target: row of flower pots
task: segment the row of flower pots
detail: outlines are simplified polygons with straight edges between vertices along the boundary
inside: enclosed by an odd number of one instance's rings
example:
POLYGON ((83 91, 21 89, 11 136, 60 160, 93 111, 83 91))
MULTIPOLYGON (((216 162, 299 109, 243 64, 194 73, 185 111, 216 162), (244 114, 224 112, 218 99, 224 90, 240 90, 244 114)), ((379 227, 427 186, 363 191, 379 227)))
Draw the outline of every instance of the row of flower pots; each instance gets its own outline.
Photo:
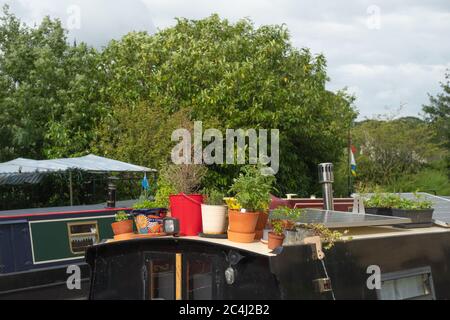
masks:
MULTIPOLYGON (((210 236, 219 235, 233 242, 248 243, 261 240, 266 229, 268 247, 272 249, 283 244, 287 233, 288 242, 295 238, 298 242, 298 235, 306 235, 305 231, 318 233, 315 229, 307 226, 298 229, 296 221, 302 213, 302 209, 279 208, 272 211, 269 218, 270 193, 275 179, 273 175, 264 175, 260 168, 256 166, 244 166, 238 177, 234 181, 228 192, 234 197, 225 197, 220 191, 212 189, 205 190, 200 194, 189 192, 195 190, 192 178, 186 177, 181 179, 172 173, 165 181, 159 182, 157 193, 153 202, 142 198, 134 207, 134 211, 145 210, 152 207, 169 207, 170 217, 178 219, 180 236, 210 236), (166 182, 178 180, 188 179, 191 184, 189 188, 174 188, 166 182)), ((157 224, 159 219, 162 223, 162 216, 152 217, 141 214, 134 217, 138 233, 157 233, 153 227, 148 227, 147 224, 157 224), (141 223, 138 218, 143 218, 141 223)), ((125 231, 130 232, 130 224, 132 229, 132 221, 127 223, 125 231)), ((177 168, 174 172, 179 169, 184 174, 191 171, 177 168)), ((120 214, 119 219, 126 220, 120 214)))

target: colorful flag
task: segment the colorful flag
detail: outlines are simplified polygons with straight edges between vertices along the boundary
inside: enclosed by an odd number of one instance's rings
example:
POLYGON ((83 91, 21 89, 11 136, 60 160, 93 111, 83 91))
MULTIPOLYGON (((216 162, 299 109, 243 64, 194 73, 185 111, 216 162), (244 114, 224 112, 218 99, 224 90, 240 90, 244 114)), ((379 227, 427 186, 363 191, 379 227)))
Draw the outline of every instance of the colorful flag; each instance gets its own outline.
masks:
POLYGON ((356 148, 353 146, 351 146, 351 161, 350 165, 351 169, 351 174, 354 176, 356 176, 356 167, 357 169, 355 158, 356 148))
POLYGON ((142 187, 144 190, 148 190, 149 188, 149 184, 148 180, 146 176, 146 174, 144 174, 144 177, 141 183, 142 187))

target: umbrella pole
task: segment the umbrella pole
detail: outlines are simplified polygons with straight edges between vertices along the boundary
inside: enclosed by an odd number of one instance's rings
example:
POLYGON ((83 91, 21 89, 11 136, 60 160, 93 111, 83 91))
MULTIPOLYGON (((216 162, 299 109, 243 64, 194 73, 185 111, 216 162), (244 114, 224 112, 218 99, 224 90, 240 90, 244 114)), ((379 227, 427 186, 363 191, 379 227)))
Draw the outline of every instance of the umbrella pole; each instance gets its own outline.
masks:
POLYGON ((70 202, 70 206, 73 206, 73 194, 72 177, 72 171, 69 171, 69 188, 70 202))

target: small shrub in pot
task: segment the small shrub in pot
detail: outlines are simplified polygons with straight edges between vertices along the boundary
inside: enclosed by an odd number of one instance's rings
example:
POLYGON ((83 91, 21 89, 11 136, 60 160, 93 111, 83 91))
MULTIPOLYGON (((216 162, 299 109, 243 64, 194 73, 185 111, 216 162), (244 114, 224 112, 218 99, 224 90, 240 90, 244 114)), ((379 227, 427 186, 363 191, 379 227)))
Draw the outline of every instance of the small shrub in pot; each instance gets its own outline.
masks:
POLYGON ((114 233, 114 235, 118 235, 122 234, 131 233, 133 232, 133 221, 129 219, 129 215, 123 211, 118 211, 115 216, 115 222, 111 224, 112 229, 114 233))
POLYGON ((273 250, 274 249, 280 246, 282 246, 285 236, 283 232, 284 232, 283 224, 281 220, 277 220, 272 222, 272 232, 269 232, 268 241, 268 248, 273 250))

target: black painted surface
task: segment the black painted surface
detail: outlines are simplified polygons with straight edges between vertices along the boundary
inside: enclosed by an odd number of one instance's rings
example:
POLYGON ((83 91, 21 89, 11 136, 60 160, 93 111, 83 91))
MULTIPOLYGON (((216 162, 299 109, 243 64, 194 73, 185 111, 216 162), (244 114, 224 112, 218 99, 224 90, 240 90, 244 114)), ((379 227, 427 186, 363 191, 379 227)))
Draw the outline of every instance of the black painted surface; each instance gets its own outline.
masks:
POLYGON ((53 300, 74 299, 87 299, 90 285, 89 281, 90 277, 90 269, 86 263, 79 264, 81 272, 81 288, 69 290, 67 286, 67 279, 71 274, 67 274, 67 266, 61 266, 22 272, 12 273, 0 275, 0 300, 13 299, 34 299, 38 300, 43 299, 53 300))
MULTIPOLYGON (((314 290, 313 280, 326 277, 321 261, 313 259, 313 247, 308 245, 287 246, 274 258, 223 246, 180 238, 174 239, 151 239, 126 241, 100 245, 89 249, 87 259, 96 277, 91 283, 90 298, 95 299, 144 299, 145 282, 141 272, 143 265, 143 256, 147 251, 167 253, 206 253, 216 256, 220 262, 217 266, 217 280, 221 292, 211 298, 216 299, 332 299, 331 292, 319 293, 314 290), (237 271, 236 283, 230 285, 225 283, 224 270, 230 265, 226 258, 231 249, 237 251, 244 257, 236 267, 237 271)), ((388 273, 429 266, 431 270, 437 299, 450 299, 450 232, 357 240, 338 243, 334 248, 326 252, 325 265, 332 284, 336 299, 377 299, 376 291, 368 289, 366 282, 369 276, 366 269, 372 265, 378 265, 383 273, 388 273)))
MULTIPOLYGON (((91 268, 90 299, 143 299, 148 297, 143 269, 145 262, 145 257, 149 252, 169 254, 182 253, 185 257, 192 256, 214 260, 214 286, 212 299, 332 299, 332 293, 318 293, 314 291, 313 280, 325 277, 325 272, 320 261, 313 259, 313 247, 306 245, 284 247, 276 257, 269 257, 220 245, 180 238, 163 238, 159 239, 143 239, 103 244, 92 247, 87 251, 87 260, 91 268), (224 270, 231 265, 227 257, 230 251, 235 251, 244 257, 235 267, 237 271, 236 281, 231 285, 226 284, 224 270)), ((326 252, 325 265, 331 279, 336 299, 377 299, 376 291, 368 289, 366 283, 368 277, 367 266, 378 265, 383 273, 389 273, 430 266, 432 274, 434 287, 437 299, 450 299, 450 232, 359 240, 337 243, 334 248, 326 252)), ((84 280, 81 291, 69 291, 64 284, 67 276, 64 268, 48 268, 43 270, 0 276, 0 299, 78 299, 87 298, 89 285, 86 281, 89 276, 87 265, 83 265, 82 270, 84 280)), ((182 298, 186 298, 185 291, 182 298)))

